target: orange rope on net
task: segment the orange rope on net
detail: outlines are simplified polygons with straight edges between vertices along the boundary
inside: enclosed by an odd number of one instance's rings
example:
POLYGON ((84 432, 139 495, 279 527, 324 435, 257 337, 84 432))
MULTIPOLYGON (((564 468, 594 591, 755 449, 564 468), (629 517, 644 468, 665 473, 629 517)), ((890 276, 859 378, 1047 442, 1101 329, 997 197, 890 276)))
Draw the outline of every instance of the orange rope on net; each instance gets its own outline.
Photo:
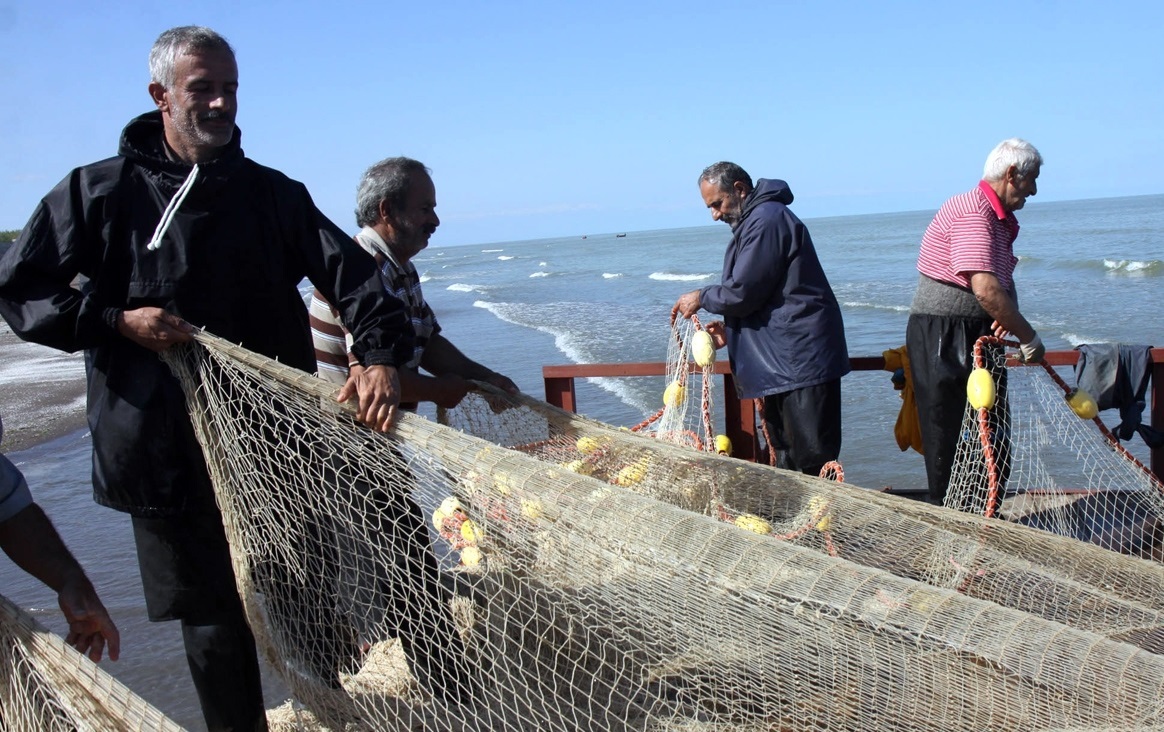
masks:
MULTIPOLYGON (((1128 451, 1097 415, 1090 419, 1116 452, 1136 466, 1149 478, 1153 486, 1160 492, 1164 494, 1164 486, 1150 469, 1128 451)), ((1071 387, 1054 371, 1053 367, 1044 360, 1039 362, 1052 379, 1064 392, 1065 398, 1069 399, 1076 390, 1071 387)))
MULTIPOLYGON (((977 419, 979 430, 979 439, 982 446, 987 469, 988 493, 984 515, 988 518, 993 517, 998 506, 1000 478, 994 447, 992 441, 992 429, 989 418, 990 412, 993 408, 994 404, 978 408, 977 419)), ((1008 345, 1018 348, 1018 342, 1010 342, 995 336, 982 336, 976 342, 974 348, 974 363, 976 368, 987 368, 985 353, 986 346, 992 345, 1004 348, 1008 345)))
MULTIPOLYGON (((991 519, 1000 507, 1000 470, 993 441, 993 428, 990 417, 992 411, 997 405, 978 407, 976 418, 983 455, 987 470, 988 492, 984 516, 991 519)), ((1126 449, 1097 414, 1090 419, 1115 452, 1142 471, 1156 490, 1164 495, 1164 486, 1149 469, 1126 449)), ((1018 349, 1020 343, 993 336, 982 336, 976 341, 973 354, 975 368, 988 368, 986 348, 990 346, 1018 349)), ((1053 366, 1041 359, 1038 363, 1063 392, 1066 399, 1070 400, 1076 391, 1055 371, 1053 366)), ((1008 366, 1016 362, 1013 357, 1006 362, 1008 366)))
POLYGON ((829 461, 822 466, 819 475, 823 479, 832 480, 838 483, 844 483, 844 472, 843 467, 839 461, 829 461))

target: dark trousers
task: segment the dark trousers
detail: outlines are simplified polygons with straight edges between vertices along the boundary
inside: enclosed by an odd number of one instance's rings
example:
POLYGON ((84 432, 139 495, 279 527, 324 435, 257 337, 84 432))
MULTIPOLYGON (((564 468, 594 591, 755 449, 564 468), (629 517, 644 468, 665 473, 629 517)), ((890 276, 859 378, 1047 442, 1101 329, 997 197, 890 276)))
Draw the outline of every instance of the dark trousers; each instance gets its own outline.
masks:
POLYGON ((764 397, 764 417, 771 444, 768 448, 779 450, 778 467, 818 476, 825 463, 838 459, 842 440, 841 388, 839 378, 829 382, 764 397))
POLYGON ((132 523, 150 621, 181 620, 183 639, 192 678, 209 732, 260 732, 267 729, 259 664, 255 644, 236 589, 225 532, 218 512, 186 514, 163 518, 133 517, 132 523))
MULTIPOLYGON (((981 336, 992 335, 990 319, 913 314, 908 319, 906 338, 923 445, 930 503, 942 505, 946 497, 958 443, 964 438, 978 444, 977 428, 963 436, 963 421, 967 407, 967 382, 974 365, 974 345, 981 336)), ((1006 369, 997 368, 996 373, 996 403, 989 416, 994 451, 999 471, 999 492, 1000 498, 1009 473, 1009 437, 1007 433, 1006 369)), ((974 471, 976 483, 969 492, 973 504, 956 506, 963 510, 974 510, 985 501, 987 484, 984 465, 974 471)), ((999 363, 1004 354, 997 346, 986 349, 987 363, 999 363)))
POLYGON ((411 482, 403 459, 393 451, 378 459, 393 462, 403 475, 399 485, 384 486, 382 477, 357 460, 334 457, 327 461, 320 487, 330 496, 326 501, 306 500, 296 505, 301 514, 287 517, 301 532, 289 565, 287 557, 273 555, 256 564, 256 587, 266 599, 274 632, 282 639, 285 653, 315 681, 339 689, 339 673, 357 671, 363 659, 362 646, 398 637, 419 685, 441 700, 467 700, 472 669, 464 657, 464 648, 450 610, 451 593, 442 583, 436 556, 430 547, 427 524, 418 506, 407 496, 411 482))

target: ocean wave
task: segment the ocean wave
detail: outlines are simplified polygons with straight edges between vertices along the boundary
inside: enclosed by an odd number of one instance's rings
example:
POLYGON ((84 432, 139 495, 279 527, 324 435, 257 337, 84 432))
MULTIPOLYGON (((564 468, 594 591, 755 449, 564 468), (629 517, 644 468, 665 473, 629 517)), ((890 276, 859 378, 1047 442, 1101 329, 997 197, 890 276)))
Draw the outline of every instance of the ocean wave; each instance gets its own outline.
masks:
MULTIPOLYGON (((530 306, 526 304, 498 303, 478 299, 472 306, 486 310, 502 321, 523 327, 527 327, 552 336, 556 349, 566 356, 570 362, 579 364, 593 362, 587 348, 591 341, 587 335, 562 327, 555 327, 539 316, 532 315, 530 306)), ((614 395, 621 401, 646 415, 651 408, 630 387, 628 379, 618 378, 588 377, 587 381, 614 395)))
POLYGON ((448 290, 458 292, 484 292, 486 288, 480 285, 476 285, 459 283, 455 283, 445 288, 448 290))
POLYGON ((650 273, 649 278, 653 280, 664 281, 694 281, 708 279, 714 277, 715 273, 697 274, 681 274, 662 272, 650 273))
POLYGON ((530 274, 529 276, 530 278, 545 277, 549 276, 553 273, 544 271, 538 271, 530 274))
POLYGON ((543 261, 538 263, 541 268, 547 266, 547 262, 543 261))
POLYGON ((504 249, 484 249, 480 251, 483 253, 493 253, 500 252, 504 251, 504 249))
POLYGON ((426 275, 421 275, 419 278, 419 282, 422 283, 428 282, 432 279, 430 275, 424 274, 426 275))
POLYGON ((1149 261, 1104 259, 1102 264, 1109 274, 1121 274, 1142 276, 1147 275, 1155 275, 1164 271, 1164 264, 1159 260, 1147 260, 1149 261))
POLYGON ((620 273, 603 273, 602 276, 604 279, 621 278, 623 275, 620 273))
POLYGON ((911 308, 907 305, 892 305, 873 303, 858 301, 844 301, 840 304, 845 307, 866 309, 885 310, 895 312, 909 312, 911 308))
POLYGON ((511 255, 502 255, 497 257, 498 260, 505 261, 511 260, 515 257, 511 255))
POLYGON ((1074 333, 1064 332, 1061 337, 1069 343, 1073 348, 1082 345, 1088 344, 1109 343, 1110 341, 1106 339, 1097 339, 1089 338, 1074 333))

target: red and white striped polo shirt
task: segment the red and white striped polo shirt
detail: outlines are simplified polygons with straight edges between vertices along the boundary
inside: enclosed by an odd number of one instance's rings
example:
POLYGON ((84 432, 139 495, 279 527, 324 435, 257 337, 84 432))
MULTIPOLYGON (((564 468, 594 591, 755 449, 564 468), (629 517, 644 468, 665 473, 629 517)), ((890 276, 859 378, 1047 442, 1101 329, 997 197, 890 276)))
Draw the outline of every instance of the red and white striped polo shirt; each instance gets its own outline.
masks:
POLYGON ((979 185, 970 191, 953 197, 943 204, 928 227, 922 239, 917 266, 919 272, 932 279, 970 289, 970 274, 977 272, 989 272, 995 275, 1004 289, 1013 293, 1013 273, 1018 260, 1013 253, 1013 244, 1020 228, 1014 215, 1004 210, 996 194, 986 181, 980 181, 979 185))

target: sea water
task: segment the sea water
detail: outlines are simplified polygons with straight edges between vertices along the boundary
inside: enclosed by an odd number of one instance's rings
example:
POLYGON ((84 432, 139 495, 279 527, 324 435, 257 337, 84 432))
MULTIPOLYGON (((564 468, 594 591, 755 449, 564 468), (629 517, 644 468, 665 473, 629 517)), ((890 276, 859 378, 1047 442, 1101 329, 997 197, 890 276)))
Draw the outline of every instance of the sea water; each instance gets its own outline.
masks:
MULTIPOLYGON (((665 361, 671 308, 680 294, 718 281, 730 229, 721 225, 615 234, 583 231, 561 238, 453 247, 433 246, 413 259, 445 335, 471 357, 512 378, 527 393, 544 396, 541 367, 548 364, 665 361)), ((1164 321, 1156 311, 1164 291, 1164 194, 1127 198, 1030 204, 1018 214, 1022 228, 1014 249, 1020 259, 1015 275, 1022 310, 1050 349, 1068 349, 1083 343, 1118 342, 1164 346, 1164 321)), ((92 503, 89 481, 89 437, 82 431, 10 456, 25 472, 33 491, 87 569, 122 631, 122 661, 102 666, 185 727, 204 728, 189 679, 177 625, 146 623, 128 518, 92 503)), ((874 356, 903 344, 906 321, 917 277, 915 265, 919 240, 933 214, 933 210, 806 220, 820 258, 843 310, 851 356, 874 356)), ((886 372, 860 372, 843 379, 844 441, 841 456, 848 483, 868 488, 921 488, 925 484, 921 456, 899 450, 891 433, 901 403, 886 372)), ((618 426, 633 425, 661 407, 662 378, 578 380, 578 411, 618 426)), ((0 557, 0 590, 58 632, 64 628, 52 594, 0 557)), ((272 673, 266 680, 268 706, 281 702, 286 694, 272 673)), ((1143 446, 1132 442, 1133 452, 1144 458, 1143 446)))

